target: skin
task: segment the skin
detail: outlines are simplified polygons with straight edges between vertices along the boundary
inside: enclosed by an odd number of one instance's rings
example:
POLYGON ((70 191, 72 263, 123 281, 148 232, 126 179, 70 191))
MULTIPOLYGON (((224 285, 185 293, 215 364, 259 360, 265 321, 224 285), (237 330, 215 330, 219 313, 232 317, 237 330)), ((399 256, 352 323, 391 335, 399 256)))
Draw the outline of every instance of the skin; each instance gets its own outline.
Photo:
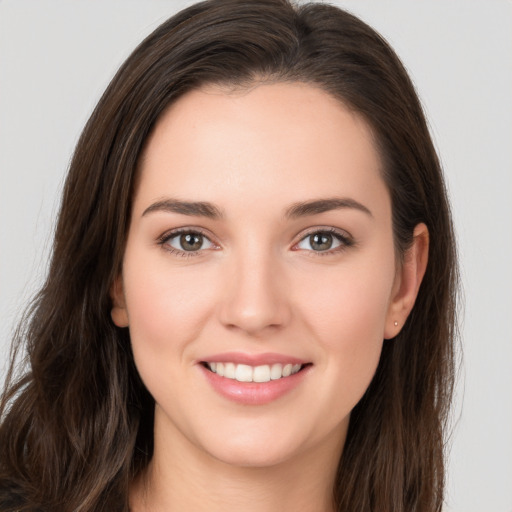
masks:
POLYGON ((136 365, 155 402, 155 453, 147 472, 134 485, 130 503, 133 511, 194 510, 220 511, 229 508, 258 512, 290 509, 305 512, 333 510, 332 489, 352 410, 366 390, 376 370, 383 343, 391 343, 412 308, 427 263, 428 233, 425 225, 416 226, 414 243, 400 265, 394 250, 389 193, 381 176, 381 163, 367 123, 328 94, 312 86, 293 83, 263 84, 239 92, 212 86, 187 93, 167 110, 152 133, 142 158, 122 272, 112 289, 112 317, 117 326, 129 327, 136 365), (241 405, 218 394, 206 380, 200 363, 213 354, 235 351, 250 354, 279 353, 312 363, 298 385, 288 393, 265 405, 241 405), (147 208, 169 198, 213 203, 224 216, 218 219, 147 208), (296 203, 329 198, 351 199, 369 210, 348 206, 291 218, 285 212, 296 203), (195 254, 180 252, 179 236, 163 241, 162 236, 177 228, 201 230, 207 239, 195 254), (314 250, 309 235, 331 229, 345 237, 325 251, 314 250))

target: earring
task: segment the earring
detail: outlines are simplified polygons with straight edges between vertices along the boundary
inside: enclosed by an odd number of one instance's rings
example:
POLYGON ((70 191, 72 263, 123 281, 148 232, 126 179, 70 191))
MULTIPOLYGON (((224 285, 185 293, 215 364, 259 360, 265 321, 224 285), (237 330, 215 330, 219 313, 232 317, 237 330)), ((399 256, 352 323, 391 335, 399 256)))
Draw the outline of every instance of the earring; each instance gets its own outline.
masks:
POLYGON ((398 323, 396 320, 394 323, 395 328, 397 325, 398 327, 398 323))

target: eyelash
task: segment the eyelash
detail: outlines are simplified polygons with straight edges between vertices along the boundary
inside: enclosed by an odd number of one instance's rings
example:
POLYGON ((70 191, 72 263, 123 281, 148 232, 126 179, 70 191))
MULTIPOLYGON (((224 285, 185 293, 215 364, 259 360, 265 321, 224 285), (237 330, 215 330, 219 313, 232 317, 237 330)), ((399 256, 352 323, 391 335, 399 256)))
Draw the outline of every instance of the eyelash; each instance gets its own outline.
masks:
MULTIPOLYGON (((331 227, 315 227, 310 230, 304 235, 301 238, 293 247, 297 247, 302 242, 313 235, 318 234, 328 234, 333 236, 340 244, 339 246, 334 248, 323 251, 305 250, 311 257, 322 256, 328 256, 342 252, 356 244, 353 238, 345 232, 339 230, 331 227)), ((294 249, 298 251, 302 249, 294 249)))
POLYGON ((165 233, 158 238, 158 244, 165 250, 171 254, 186 258, 200 256, 204 250, 192 251, 185 251, 179 250, 167 244, 172 239, 180 235, 184 234, 199 235, 203 237, 207 240, 212 244, 215 245, 207 234, 201 230, 197 228, 180 228, 165 233))
MULTIPOLYGON (((298 245, 309 237, 316 234, 328 234, 333 236, 341 244, 336 248, 323 251, 305 250, 311 257, 333 255, 341 252, 355 245, 354 239, 346 233, 331 227, 321 228, 323 227, 316 227, 304 234, 298 242, 293 245, 292 250, 304 250, 302 249, 295 249, 298 245)), ((207 234, 201 230, 196 228, 180 228, 163 234, 158 239, 158 244, 165 250, 172 254, 186 258, 200 256, 206 249, 194 251, 182 251, 167 244, 172 239, 183 234, 200 235, 217 247, 207 234)))

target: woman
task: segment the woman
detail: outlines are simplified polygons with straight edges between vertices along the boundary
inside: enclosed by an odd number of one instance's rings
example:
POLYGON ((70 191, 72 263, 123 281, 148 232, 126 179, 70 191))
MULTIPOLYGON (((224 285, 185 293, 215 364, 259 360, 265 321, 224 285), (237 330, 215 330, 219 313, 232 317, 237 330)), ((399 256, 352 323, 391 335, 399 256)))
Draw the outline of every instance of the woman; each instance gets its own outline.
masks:
POLYGON ((262 511, 289 508, 307 511, 434 511, 442 508, 444 423, 452 392, 456 264, 451 220, 440 167, 413 86, 394 52, 370 27, 339 9, 318 3, 295 7, 282 0, 251 1, 218 0, 194 5, 168 20, 139 46, 120 69, 97 106, 78 143, 65 186, 49 274, 17 343, 26 343, 30 365, 28 373, 8 385, 3 397, 0 433, 0 481, 2 510, 114 511, 223 510, 229 507, 262 511))

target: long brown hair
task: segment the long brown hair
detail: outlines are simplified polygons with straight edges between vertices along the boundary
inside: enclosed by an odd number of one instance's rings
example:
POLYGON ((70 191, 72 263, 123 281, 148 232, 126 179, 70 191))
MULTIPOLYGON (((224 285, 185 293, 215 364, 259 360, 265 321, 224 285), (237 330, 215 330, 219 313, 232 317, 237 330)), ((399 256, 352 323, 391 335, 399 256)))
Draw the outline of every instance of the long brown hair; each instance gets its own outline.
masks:
POLYGON ((391 196, 395 244, 399 256, 409 247, 415 225, 424 221, 430 232, 429 264, 413 310, 397 338, 385 342, 378 370, 368 390, 353 411, 334 491, 337 508, 346 512, 440 512, 444 486, 444 444, 447 413, 452 394, 454 371, 455 298, 457 275, 454 236, 441 169, 415 89, 396 54, 376 32, 351 14, 326 4, 293 5, 286 0, 213 0, 193 5, 169 19, 144 40, 118 71, 89 119, 76 148, 65 184, 48 277, 19 328, 13 350, 26 349, 28 370, 15 379, 15 353, 1 403, 0 450, 0 506, 4 511, 52 510, 82 512, 127 511, 129 483, 147 466, 153 452, 153 399, 145 389, 134 366, 128 330, 115 327, 110 318, 109 288, 121 269, 138 160, 148 136, 163 111, 186 91, 211 83, 245 87, 257 81, 310 83, 323 89, 364 117, 373 131, 383 163, 383 175, 391 196))

